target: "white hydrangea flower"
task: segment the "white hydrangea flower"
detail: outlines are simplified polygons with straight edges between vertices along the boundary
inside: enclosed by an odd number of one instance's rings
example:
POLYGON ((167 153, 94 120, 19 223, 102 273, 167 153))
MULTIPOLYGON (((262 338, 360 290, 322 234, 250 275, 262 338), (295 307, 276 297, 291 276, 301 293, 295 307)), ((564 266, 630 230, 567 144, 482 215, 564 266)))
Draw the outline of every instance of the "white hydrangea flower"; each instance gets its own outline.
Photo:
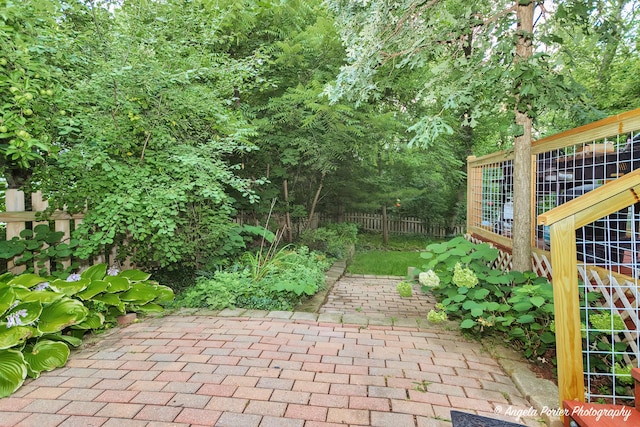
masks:
POLYGON ((457 263, 454 269, 454 274, 452 280, 455 285, 459 287, 474 288, 478 283, 478 279, 472 270, 468 268, 463 268, 461 264, 457 263))
POLYGON ((432 288, 434 287, 438 287, 440 283, 440 277, 432 270, 427 271, 419 273, 418 279, 420 284, 424 286, 432 288))

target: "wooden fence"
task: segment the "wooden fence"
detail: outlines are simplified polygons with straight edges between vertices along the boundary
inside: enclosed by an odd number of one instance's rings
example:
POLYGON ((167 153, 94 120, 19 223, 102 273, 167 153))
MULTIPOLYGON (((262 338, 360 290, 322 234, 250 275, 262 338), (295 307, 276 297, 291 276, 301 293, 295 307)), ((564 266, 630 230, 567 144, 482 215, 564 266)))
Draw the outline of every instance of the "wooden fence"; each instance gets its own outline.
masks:
MULTIPOLYGON (((0 212, 0 222, 6 223, 6 241, 20 236, 22 230, 31 230, 39 224, 48 224, 51 230, 64 233, 61 242, 68 242, 71 238, 71 233, 83 222, 84 214, 80 213, 72 215, 65 211, 56 211, 51 214, 48 221, 37 221, 37 214, 46 210, 48 205, 39 192, 31 194, 30 203, 30 210, 24 209, 27 205, 24 192, 16 189, 6 189, 6 212, 0 212)), ((116 256, 116 248, 112 248, 109 252, 94 256, 91 261, 96 264, 112 262, 116 256)), ((15 274, 23 273, 26 269, 26 265, 16 265, 13 259, 7 261, 7 270, 15 274)), ((59 260, 65 269, 71 265, 72 258, 59 260)), ((123 267, 128 268, 133 267, 129 262, 125 262, 123 267)), ((50 269, 49 263, 45 262, 43 268, 50 269)), ((34 264, 34 272, 41 269, 34 264)))
MULTIPOLYGON (((401 217, 399 218, 390 216, 386 218, 389 233, 402 234, 420 234, 438 238, 445 238, 451 235, 458 235, 464 233, 465 225, 458 225, 452 230, 446 230, 448 228, 440 224, 427 224, 424 220, 414 217, 401 217)), ((357 224, 363 230, 368 231, 383 232, 383 217, 381 214, 359 213, 345 213, 340 215, 339 220, 333 216, 326 214, 319 215, 319 225, 336 222, 357 224)))

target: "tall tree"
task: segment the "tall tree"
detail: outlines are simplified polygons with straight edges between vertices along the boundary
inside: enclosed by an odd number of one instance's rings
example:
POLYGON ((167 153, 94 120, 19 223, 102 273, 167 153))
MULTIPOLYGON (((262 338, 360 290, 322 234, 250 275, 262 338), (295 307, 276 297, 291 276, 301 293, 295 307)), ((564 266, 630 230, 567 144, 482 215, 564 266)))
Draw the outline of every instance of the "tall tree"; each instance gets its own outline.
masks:
POLYGON ((514 252, 513 268, 517 270, 530 270, 531 215, 528 202, 530 187, 530 159, 527 155, 536 118, 547 108, 559 108, 571 88, 549 63, 549 56, 541 49, 534 49, 533 10, 540 2, 526 0, 473 3, 458 0, 404 1, 399 2, 384 0, 361 2, 341 0, 326 0, 337 17, 348 55, 348 64, 343 67, 335 85, 326 90, 334 100, 345 96, 365 101, 379 97, 380 89, 392 85, 387 77, 404 68, 413 68, 422 71, 422 88, 414 97, 414 102, 422 104, 425 114, 410 128, 416 133, 413 142, 428 148, 443 135, 463 126, 474 128, 494 116, 503 118, 503 123, 510 123, 509 132, 518 151, 514 174, 518 182, 515 198, 519 213, 514 222, 517 248, 514 252))

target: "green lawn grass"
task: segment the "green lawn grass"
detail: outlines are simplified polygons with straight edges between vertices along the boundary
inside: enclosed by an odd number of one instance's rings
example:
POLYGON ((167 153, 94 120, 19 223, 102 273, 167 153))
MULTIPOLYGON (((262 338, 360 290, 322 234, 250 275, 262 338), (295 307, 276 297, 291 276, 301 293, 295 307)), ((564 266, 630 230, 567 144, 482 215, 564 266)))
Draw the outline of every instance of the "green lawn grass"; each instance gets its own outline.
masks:
POLYGON ((416 251, 395 251, 371 250, 369 251, 357 252, 347 268, 347 272, 354 274, 390 275, 399 276, 406 276, 408 271, 408 267, 421 267, 425 261, 420 256, 420 252, 416 251))

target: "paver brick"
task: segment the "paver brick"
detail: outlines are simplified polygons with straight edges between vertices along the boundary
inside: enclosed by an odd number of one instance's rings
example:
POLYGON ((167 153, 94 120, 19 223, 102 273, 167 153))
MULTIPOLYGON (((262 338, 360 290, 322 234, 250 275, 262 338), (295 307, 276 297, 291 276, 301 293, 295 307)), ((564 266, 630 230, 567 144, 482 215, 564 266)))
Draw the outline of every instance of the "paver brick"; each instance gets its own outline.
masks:
MULTIPOLYGON (((258 427, 262 418, 260 415, 250 414, 244 414, 229 412, 224 412, 219 418, 215 424, 216 427, 236 427, 240 426, 247 427, 258 427)), ((208 425, 214 425, 209 423, 208 425)))
POLYGON ((254 414, 266 416, 272 416, 279 417, 283 416, 287 408, 287 404, 282 402, 277 402, 257 400, 252 400, 248 402, 248 403, 244 411, 244 413, 254 414))
POLYGON ((369 425, 372 427, 381 427, 396 426, 411 427, 415 425, 413 415, 409 414, 394 413, 386 412, 382 412, 372 411, 370 417, 371 417, 371 421, 369 425))
POLYGON ((327 416, 328 408, 320 406, 303 405, 295 404, 289 404, 286 409, 285 416, 291 418, 297 418, 306 420, 311 421, 325 421, 327 416))
POLYGON ((105 417, 85 416, 79 416, 73 415, 68 417, 61 423, 56 427, 96 427, 105 425, 109 420, 109 419, 105 417))
POLYGON ((66 400, 54 399, 35 399, 29 404, 21 409, 26 412, 37 413, 55 413, 70 403, 70 402, 66 400))
POLYGON ((74 402, 70 402, 65 406, 57 411, 58 414, 76 415, 85 416, 92 416, 107 404, 104 402, 96 402, 76 401, 74 402))
POLYGON ((94 415, 103 417, 126 418, 131 419, 145 406, 141 404, 119 403, 109 402, 94 415))
POLYGON ((287 418, 268 416, 264 416, 260 422, 259 427, 303 427, 305 424, 303 420, 287 418))
POLYGON ((249 401, 249 399, 242 398, 222 397, 212 397, 204 409, 213 410, 218 410, 222 412, 226 411, 239 413, 243 412, 249 401))
POLYGON ((175 417, 174 422, 181 423, 210 426, 217 425, 216 423, 222 415, 222 412, 214 410, 201 409, 193 408, 183 408, 176 418, 175 417))
POLYGON ((327 422, 332 422, 348 424, 363 425, 370 425, 369 410, 352 409, 348 409, 338 408, 333 407, 328 409, 327 418, 327 422))
POLYGON ((248 387, 238 387, 233 396, 237 398, 246 398, 254 400, 269 400, 269 399, 273 392, 273 389, 260 388, 248 387))
POLYGON ((390 404, 390 400, 386 398, 381 398, 362 396, 351 396, 349 400, 349 409, 363 409, 379 411, 389 411, 391 408, 390 404))
POLYGON ((155 421, 172 422, 182 410, 182 408, 169 406, 159 405, 146 405, 135 415, 134 419, 140 420, 155 421))

